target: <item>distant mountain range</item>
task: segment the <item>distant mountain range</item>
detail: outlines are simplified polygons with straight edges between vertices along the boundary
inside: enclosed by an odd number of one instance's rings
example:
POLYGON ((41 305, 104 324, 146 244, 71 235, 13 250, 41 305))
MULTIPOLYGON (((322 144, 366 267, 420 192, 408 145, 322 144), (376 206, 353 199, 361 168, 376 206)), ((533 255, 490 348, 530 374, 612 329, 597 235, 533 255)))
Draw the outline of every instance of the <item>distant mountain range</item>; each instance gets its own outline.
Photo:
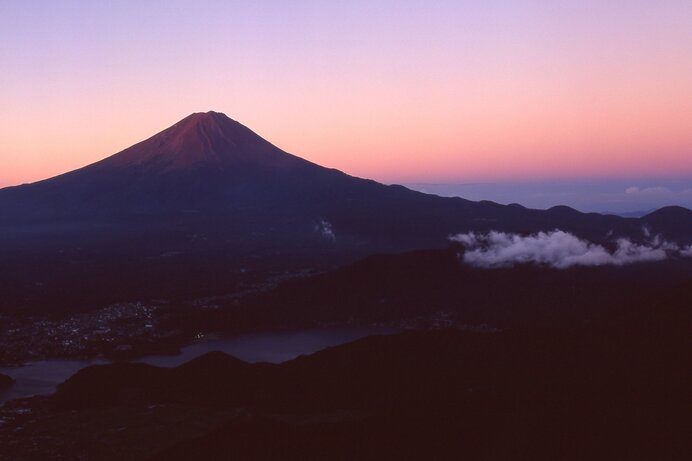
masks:
POLYGON ((50 179, 0 190, 0 287, 6 295, 0 303, 0 310, 30 306, 57 299, 71 306, 86 306, 109 301, 115 292, 122 299, 147 297, 186 296, 223 292, 246 274, 289 271, 308 267, 327 268, 377 252, 391 252, 445 246, 450 234, 472 230, 500 230, 525 233, 558 228, 599 243, 618 236, 643 239, 643 230, 686 244, 692 243, 692 211, 677 207, 662 209, 638 219, 579 212, 565 206, 539 210, 423 194, 397 185, 388 186, 320 166, 282 151, 247 128, 218 112, 194 113, 169 128, 121 152, 96 163, 50 179))

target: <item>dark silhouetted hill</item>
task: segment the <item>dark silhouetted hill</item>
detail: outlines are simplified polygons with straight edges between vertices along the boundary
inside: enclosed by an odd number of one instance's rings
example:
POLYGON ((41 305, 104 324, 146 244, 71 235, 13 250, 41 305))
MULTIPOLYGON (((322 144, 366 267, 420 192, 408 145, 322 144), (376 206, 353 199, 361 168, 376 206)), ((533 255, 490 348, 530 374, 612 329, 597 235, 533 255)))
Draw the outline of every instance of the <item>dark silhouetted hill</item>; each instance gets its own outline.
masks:
POLYGON ((687 258, 617 267, 575 267, 564 270, 524 263, 510 268, 480 269, 460 262, 460 247, 451 246, 447 249, 418 251, 392 255, 375 255, 333 271, 310 277, 283 282, 275 289, 248 296, 238 306, 232 305, 216 313, 218 320, 211 322, 218 326, 249 331, 276 328, 302 328, 326 325, 361 324, 389 324, 409 326, 452 325, 499 328, 523 326, 572 326, 599 320, 631 306, 635 302, 655 296, 660 292, 692 278, 692 260, 687 258))
POLYGON ((0 390, 5 389, 10 387, 15 383, 14 379, 9 376, 0 373, 0 390))
POLYGON ((656 231, 661 233, 671 240, 686 242, 688 236, 692 235, 692 210, 678 206, 668 206, 643 216, 640 220, 656 231))
MULTIPOLYGON (((79 424, 79 416, 103 422, 114 417, 130 439, 160 420, 137 409, 159 408, 195 419, 190 407, 206 415, 234 409, 225 423, 212 425, 205 435, 181 441, 151 459, 407 459, 686 459, 690 453, 686 430, 692 378, 686 365, 692 358, 689 337, 691 322, 689 299, 690 283, 664 293, 655 303, 634 305, 629 313, 585 327, 522 329, 493 333, 474 333, 451 330, 413 331, 395 335, 366 338, 277 365, 244 363, 220 353, 209 354, 172 370, 136 364, 103 365, 85 368, 63 384, 55 397, 43 404, 48 416, 39 431, 64 423, 79 424), (130 414, 139 414, 137 423, 128 420, 130 414)), ((75 437, 71 450, 97 450, 104 455, 122 453, 122 446, 84 448, 75 437)))

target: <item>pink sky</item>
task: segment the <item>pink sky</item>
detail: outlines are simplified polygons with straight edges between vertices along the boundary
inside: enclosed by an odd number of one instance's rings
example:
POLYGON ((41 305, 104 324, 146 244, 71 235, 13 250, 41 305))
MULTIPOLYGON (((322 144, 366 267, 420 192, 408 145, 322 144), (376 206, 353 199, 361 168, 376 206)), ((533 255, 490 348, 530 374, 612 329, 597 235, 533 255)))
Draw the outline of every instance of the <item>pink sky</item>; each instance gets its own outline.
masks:
POLYGON ((186 2, 180 1, 107 4, 102 2, 1 2, 0 14, 0 187, 41 179, 91 163, 149 137, 192 112, 214 110, 226 113, 283 149, 317 163, 386 182, 500 181, 511 180, 646 177, 692 177, 692 4, 688 1, 632 1, 625 2, 551 1, 418 2, 414 1, 333 2, 186 2))

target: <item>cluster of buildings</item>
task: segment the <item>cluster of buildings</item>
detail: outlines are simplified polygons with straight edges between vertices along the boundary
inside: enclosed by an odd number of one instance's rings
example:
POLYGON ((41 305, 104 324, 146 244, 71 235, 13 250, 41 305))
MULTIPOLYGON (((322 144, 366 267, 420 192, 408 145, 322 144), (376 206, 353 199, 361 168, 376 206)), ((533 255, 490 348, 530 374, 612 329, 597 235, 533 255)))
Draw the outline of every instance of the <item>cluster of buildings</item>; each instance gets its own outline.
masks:
POLYGON ((0 323, 0 365, 16 365, 27 361, 58 357, 65 358, 90 357, 117 352, 126 352, 139 345, 156 341, 175 332, 165 331, 161 324, 161 316, 157 314, 158 307, 138 302, 117 304, 95 311, 71 316, 58 320, 53 320, 44 318, 15 320, 4 317, 0 323))

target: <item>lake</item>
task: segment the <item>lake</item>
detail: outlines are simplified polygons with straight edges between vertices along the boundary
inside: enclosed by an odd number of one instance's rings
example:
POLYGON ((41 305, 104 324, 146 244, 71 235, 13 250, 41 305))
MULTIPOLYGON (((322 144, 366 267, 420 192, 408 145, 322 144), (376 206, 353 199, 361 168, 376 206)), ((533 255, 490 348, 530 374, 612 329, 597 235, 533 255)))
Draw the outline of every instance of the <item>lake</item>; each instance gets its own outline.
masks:
MULTIPOLYGON (((135 361, 163 367, 174 367, 211 351, 221 351, 248 362, 263 362, 280 363, 305 354, 310 354, 328 347, 339 345, 367 336, 394 333, 399 330, 386 327, 350 327, 344 328, 315 329, 285 332, 260 333, 221 338, 197 342, 184 347, 179 355, 153 355, 143 357, 135 361)), ((53 393, 59 384, 84 367, 92 365, 110 363, 103 359, 75 360, 56 359, 30 362, 21 367, 11 368, 0 368, 0 372, 14 378, 16 382, 10 389, 0 392, 0 404, 8 400, 35 395, 53 393)))

